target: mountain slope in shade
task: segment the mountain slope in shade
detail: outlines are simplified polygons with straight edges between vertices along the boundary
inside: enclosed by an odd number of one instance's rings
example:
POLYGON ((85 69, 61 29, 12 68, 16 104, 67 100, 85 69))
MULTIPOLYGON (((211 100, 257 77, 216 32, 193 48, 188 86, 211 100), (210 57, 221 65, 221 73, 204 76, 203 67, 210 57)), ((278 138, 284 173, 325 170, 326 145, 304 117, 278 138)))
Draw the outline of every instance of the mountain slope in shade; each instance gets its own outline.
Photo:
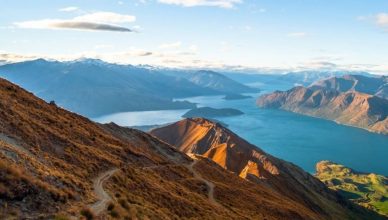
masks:
POLYGON ((307 205, 298 200, 287 197, 264 184, 256 184, 242 179, 226 171, 214 163, 202 158, 192 159, 169 145, 150 135, 133 129, 123 128, 113 124, 103 125, 94 123, 90 120, 47 103, 22 89, 0 78, 0 202, 0 219, 22 219, 26 218, 61 219, 65 216, 78 218, 82 214, 86 216, 97 214, 103 219, 117 218, 122 219, 180 219, 184 218, 201 219, 205 216, 209 219, 345 219, 351 217, 358 219, 375 218, 374 214, 358 208, 351 210, 343 206, 335 204, 329 210, 307 205))
POLYGON ((174 109, 190 109, 195 107, 195 104, 185 102, 173 101, 173 98, 179 98, 193 96, 220 94, 217 91, 199 86, 181 77, 174 77, 165 75, 155 70, 151 70, 128 65, 120 65, 107 63, 100 60, 87 59, 68 62, 49 61, 41 59, 0 66, 0 76, 5 78, 16 84, 21 86, 47 101, 53 100, 59 105, 70 110, 89 117, 96 117, 106 114, 129 111, 159 110, 174 109))
POLYGON ((284 196, 298 203, 302 204, 315 212, 320 212, 324 211, 329 215, 323 218, 330 219, 342 218, 335 215, 340 215, 344 202, 340 197, 326 188, 323 183, 293 164, 276 158, 264 152, 260 149, 244 140, 239 137, 231 131, 218 124, 202 118, 192 118, 183 120, 170 125, 152 130, 151 133, 162 140, 174 146, 181 151, 190 154, 201 155, 212 160, 225 169, 253 183, 278 192, 284 196))
POLYGON ((310 86, 314 89, 333 89, 342 92, 355 91, 372 95, 375 95, 382 98, 388 98, 388 76, 374 77, 369 77, 361 75, 345 75, 341 77, 334 77, 319 81, 310 86))
POLYGON ((197 85, 202 87, 211 89, 226 94, 246 93, 253 92, 258 92, 258 89, 255 89, 244 85, 225 76, 219 73, 213 71, 209 71, 201 70, 203 71, 199 71, 189 74, 187 77, 188 80, 197 85))
POLYGON ((328 89, 320 89, 309 87, 296 87, 287 91, 277 91, 273 93, 264 95, 258 98, 257 105, 264 108, 276 108, 317 117, 329 119, 336 121, 336 122, 361 128, 371 131, 384 134, 388 134, 388 100, 374 96, 354 91, 350 91, 342 93, 336 90, 328 89))

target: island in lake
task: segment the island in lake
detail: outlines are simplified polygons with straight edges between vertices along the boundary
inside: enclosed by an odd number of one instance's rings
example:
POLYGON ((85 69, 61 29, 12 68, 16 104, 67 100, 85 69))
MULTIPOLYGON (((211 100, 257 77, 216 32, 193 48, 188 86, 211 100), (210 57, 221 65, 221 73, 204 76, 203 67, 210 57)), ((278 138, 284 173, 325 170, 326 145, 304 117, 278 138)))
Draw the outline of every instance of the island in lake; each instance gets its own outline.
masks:
POLYGON ((199 107, 201 108, 196 108, 189 111, 182 116, 184 118, 202 117, 207 118, 221 117, 225 117, 236 116, 244 114, 242 111, 236 109, 230 108, 223 108, 219 109, 208 107, 199 107))
POLYGON ((236 100, 245 99, 254 98, 251 96, 239 94, 227 94, 227 96, 226 94, 224 98, 223 96, 223 99, 228 100, 236 100))

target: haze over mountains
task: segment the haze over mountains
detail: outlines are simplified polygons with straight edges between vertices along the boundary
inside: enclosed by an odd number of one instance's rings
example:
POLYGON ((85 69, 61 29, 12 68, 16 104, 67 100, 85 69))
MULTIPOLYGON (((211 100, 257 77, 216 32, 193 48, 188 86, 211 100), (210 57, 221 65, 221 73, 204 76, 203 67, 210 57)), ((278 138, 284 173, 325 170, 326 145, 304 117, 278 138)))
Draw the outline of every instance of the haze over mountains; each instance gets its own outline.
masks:
POLYGON ((320 81, 308 87, 296 87, 287 91, 279 91, 261 96, 257 101, 258 106, 266 108, 277 108, 308 115, 330 119, 343 124, 359 127, 375 132, 384 134, 388 134, 388 100, 380 97, 385 97, 386 77, 371 77, 347 75, 341 78, 330 78, 326 80, 320 81))
MULTIPOLYGON (((224 170, 216 164, 200 157, 191 158, 176 150, 171 146, 150 135, 133 129, 123 128, 113 124, 101 125, 45 102, 22 89, 4 80, 0 80, 0 111, 1 124, 0 152, 1 164, 0 185, 1 199, 8 205, 0 207, 0 218, 61 218, 97 215, 101 217, 122 218, 159 218, 163 219, 198 218, 205 216, 210 219, 344 219, 348 218, 361 219, 379 219, 380 217, 359 207, 355 207, 327 189, 324 185, 294 166, 263 153, 262 161, 270 160, 276 168, 270 169, 273 176, 279 174, 279 180, 286 186, 306 184, 310 185, 312 191, 302 188, 287 195, 277 192, 276 188, 280 186, 265 180, 252 183, 224 170), (317 201, 299 199, 307 195, 317 199, 317 201), (291 179, 280 177, 287 174, 291 179)), ((246 143, 234 136, 235 144, 246 143)), ((204 125, 194 125, 201 127, 210 125, 204 120, 204 125)), ((209 136, 209 142, 215 136, 209 136)), ((266 176, 270 181, 272 176, 266 176)))
POLYGON ((203 95, 216 95, 227 94, 232 90, 238 93, 242 92, 253 91, 253 89, 213 72, 195 72, 189 75, 195 79, 210 77, 214 80, 206 84, 200 83, 203 81, 190 80, 178 75, 174 76, 168 75, 160 71, 127 65, 121 65, 106 63, 100 60, 86 59, 68 62, 48 61, 41 59, 0 66, 0 76, 26 88, 47 101, 55 100, 58 105, 86 116, 93 117, 116 112, 173 109, 188 109, 195 108, 195 104, 186 102, 173 101, 173 98, 178 98, 203 95))

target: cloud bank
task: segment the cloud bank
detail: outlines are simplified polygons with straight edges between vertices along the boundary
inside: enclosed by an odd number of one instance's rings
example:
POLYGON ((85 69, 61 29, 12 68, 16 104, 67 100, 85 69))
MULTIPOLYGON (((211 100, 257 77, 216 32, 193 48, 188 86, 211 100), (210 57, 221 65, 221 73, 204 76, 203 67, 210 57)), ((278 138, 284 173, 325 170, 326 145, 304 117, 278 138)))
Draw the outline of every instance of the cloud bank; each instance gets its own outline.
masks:
POLYGON ((386 13, 381 13, 377 15, 376 16, 376 21, 377 25, 381 26, 382 27, 388 27, 388 14, 386 13))
POLYGON ((158 0, 158 2, 166 4, 180 5, 186 7, 205 6, 211 6, 225 8, 232 8, 237 4, 242 3, 242 0, 158 0))
POLYGON ((78 30, 101 31, 129 32, 133 32, 133 30, 129 28, 122 26, 116 24, 129 23, 136 21, 136 17, 131 15, 124 15, 111 12, 96 12, 75 17, 71 19, 51 19, 35 20, 19 22, 13 24, 20 28, 45 29, 74 29, 78 30))

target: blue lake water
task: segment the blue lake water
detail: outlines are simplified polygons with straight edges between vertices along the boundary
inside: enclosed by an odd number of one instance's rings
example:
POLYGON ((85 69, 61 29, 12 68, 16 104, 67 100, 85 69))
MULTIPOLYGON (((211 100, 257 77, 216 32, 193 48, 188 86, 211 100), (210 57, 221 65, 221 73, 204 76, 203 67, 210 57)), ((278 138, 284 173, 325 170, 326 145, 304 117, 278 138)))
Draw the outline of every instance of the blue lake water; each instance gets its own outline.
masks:
MULTIPOLYGON (((292 162, 309 172, 314 173, 316 163, 321 160, 329 160, 343 164, 359 171, 388 175, 388 136, 375 134, 364 130, 347 126, 337 124, 331 121, 300 115, 294 113, 278 110, 259 109, 255 104, 255 100, 258 94, 252 94, 254 98, 241 100, 225 100, 220 96, 195 97, 183 99, 199 104, 199 106, 206 106, 218 108, 227 107, 236 108, 246 113, 240 116, 223 118, 215 118, 229 125, 228 128, 253 144, 258 146, 267 152, 282 159, 292 162)), ((112 121, 123 126, 146 125, 162 124, 180 120, 181 116, 188 110, 172 110, 170 111, 159 111, 131 112, 115 114, 102 117, 94 120, 99 122, 106 123, 112 121)))

